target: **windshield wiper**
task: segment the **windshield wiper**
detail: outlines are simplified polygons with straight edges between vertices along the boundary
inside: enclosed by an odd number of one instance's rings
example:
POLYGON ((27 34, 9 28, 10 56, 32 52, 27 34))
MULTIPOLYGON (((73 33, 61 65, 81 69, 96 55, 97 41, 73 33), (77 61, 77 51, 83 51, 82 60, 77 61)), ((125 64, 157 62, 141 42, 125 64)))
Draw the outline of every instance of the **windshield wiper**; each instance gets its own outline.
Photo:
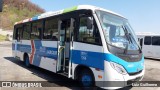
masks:
POLYGON ((126 38, 127 36, 128 41, 132 43, 133 45, 133 43, 130 36, 129 37, 130 32, 129 34, 125 26, 122 26, 123 29, 125 33, 126 38))
POLYGON ((128 39, 129 43, 126 43, 127 46, 126 47, 124 51, 124 54, 127 54, 128 49, 128 45, 130 42, 133 43, 131 39, 128 34, 128 32, 125 26, 122 26, 123 29, 125 33, 126 38, 128 39))
POLYGON ((141 53, 142 52, 138 44, 137 43, 137 42, 133 37, 131 34, 132 33, 129 33, 129 37, 133 38, 132 39, 133 41, 134 39, 134 41, 138 47, 139 52, 141 53))
MULTIPOLYGON (((127 28, 125 26, 122 26, 123 29, 124 29, 126 37, 128 38, 132 44, 135 44, 136 43, 137 46, 138 46, 138 50, 139 50, 139 52, 141 52, 139 45, 137 44, 137 41, 134 38, 131 33, 128 33, 127 28), (134 40, 134 42, 132 40, 134 40), (134 42, 136 42, 134 43, 134 42)), ((126 48, 125 53, 127 52, 128 47, 126 48)), ((127 46, 128 46, 128 45, 127 46)))

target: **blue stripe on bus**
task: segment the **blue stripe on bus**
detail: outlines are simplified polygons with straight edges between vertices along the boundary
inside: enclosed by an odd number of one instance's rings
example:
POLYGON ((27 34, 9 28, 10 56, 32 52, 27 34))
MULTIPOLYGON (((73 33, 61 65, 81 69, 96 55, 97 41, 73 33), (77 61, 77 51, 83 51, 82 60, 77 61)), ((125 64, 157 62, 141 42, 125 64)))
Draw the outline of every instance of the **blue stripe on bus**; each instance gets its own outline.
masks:
MULTIPOLYGON (((125 68, 128 73, 137 72, 137 69, 141 70, 144 69, 143 62, 144 64, 144 59, 143 57, 140 61, 136 62, 127 62, 122 59, 121 59, 116 56, 112 54, 107 54, 96 52, 84 51, 76 50, 72 50, 72 55, 71 59, 73 63, 78 64, 84 65, 95 68, 100 68, 98 69, 104 70, 104 60, 109 61, 111 61, 117 63, 121 65, 125 68)), ((42 45, 41 41, 35 41, 35 46, 36 50, 35 57, 33 61, 34 64, 39 65, 41 58, 44 57, 50 58, 56 60, 57 60, 57 48, 47 47, 42 46, 42 45)), ((29 45, 22 45, 18 44, 18 46, 17 46, 19 51, 21 51, 29 53, 31 52, 31 46, 29 45)), ((13 46, 12 46, 13 48, 15 47, 13 46)))
POLYGON ((104 70, 104 54, 102 53, 95 52, 83 51, 77 50, 73 50, 72 53, 72 58, 71 59, 73 63, 78 64, 79 64, 91 67, 96 68, 100 68, 98 69, 104 70))
POLYGON ((17 49, 22 52, 30 53, 31 51, 31 47, 32 46, 28 45, 17 44, 17 49))
POLYGON ((15 45, 16 44, 12 43, 12 50, 15 50, 15 45))
POLYGON ((95 68, 100 68, 98 69, 104 70, 104 60, 111 62, 109 61, 111 61, 121 65, 125 68, 128 73, 130 73, 137 72, 137 68, 139 70, 145 69, 144 68, 142 64, 144 63, 144 59, 143 57, 140 61, 136 62, 127 62, 123 60, 112 54, 107 54, 95 52, 84 51, 76 50, 71 51, 73 52, 72 55, 72 59, 71 59, 73 63, 78 64, 79 64, 95 68))
MULTIPOLYGON (((37 54, 42 57, 43 57, 43 56, 48 58, 57 60, 57 48, 51 47, 47 47, 41 46, 46 49, 43 49, 45 50, 40 49, 39 50, 37 46, 36 49, 37 49, 35 55, 36 54, 37 54)), ((23 45, 17 44, 17 50, 22 52, 31 53, 31 46, 29 45, 23 45)), ((13 46, 13 51, 14 49, 14 44, 13 46)))
POLYGON ((33 65, 40 66, 41 58, 43 57, 39 54, 40 50, 40 47, 42 47, 42 42, 39 40, 34 40, 34 47, 35 45, 34 49, 35 47, 35 52, 33 60, 33 65))
POLYGON ((42 42, 38 40, 35 40, 34 43, 35 43, 35 47, 36 51, 35 54, 37 54, 41 56, 42 57, 43 56, 49 58, 58 60, 57 59, 57 48, 53 47, 46 47, 42 46, 42 42))
POLYGON ((57 60, 58 51, 57 50, 59 49, 56 48, 46 47, 46 51, 47 51, 44 55, 49 58, 51 58, 57 60))

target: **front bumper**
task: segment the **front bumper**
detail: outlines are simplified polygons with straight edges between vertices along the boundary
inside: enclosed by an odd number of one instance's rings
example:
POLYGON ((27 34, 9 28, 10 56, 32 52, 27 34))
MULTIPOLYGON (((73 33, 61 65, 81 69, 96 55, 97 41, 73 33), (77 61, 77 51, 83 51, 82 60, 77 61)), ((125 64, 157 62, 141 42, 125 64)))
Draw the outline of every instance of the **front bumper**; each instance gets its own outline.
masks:
POLYGON ((125 87, 130 85, 134 82, 137 81, 141 81, 143 79, 145 71, 145 69, 144 69, 140 72, 136 74, 130 75, 129 74, 123 75, 119 73, 114 69, 111 67, 110 62, 106 61, 105 60, 105 64, 104 67, 105 65, 104 74, 104 82, 107 82, 102 85, 104 86, 100 88, 109 89, 116 89, 125 87))

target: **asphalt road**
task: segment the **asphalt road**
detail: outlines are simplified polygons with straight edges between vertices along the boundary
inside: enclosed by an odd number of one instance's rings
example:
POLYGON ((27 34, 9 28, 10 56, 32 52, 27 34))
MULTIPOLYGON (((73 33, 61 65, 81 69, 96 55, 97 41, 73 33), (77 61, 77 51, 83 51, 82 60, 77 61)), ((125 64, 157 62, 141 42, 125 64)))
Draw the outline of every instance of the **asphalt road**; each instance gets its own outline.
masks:
MULTIPOLYGON (((64 81, 62 80, 71 81, 72 83, 58 82, 53 82, 53 83, 55 87, 51 87, 35 88, 1 88, 0 86, 0 90, 14 90, 18 89, 29 90, 62 90, 79 89, 83 89, 81 88, 73 88, 68 85, 77 84, 72 82, 72 80, 60 75, 58 75, 54 73, 48 71, 37 67, 32 66, 32 68, 26 68, 23 62, 20 61, 15 59, 12 57, 11 42, 0 42, 0 81, 54 81, 59 80, 64 81)), ((146 69, 145 75, 143 81, 160 81, 160 61, 157 60, 145 59, 145 63, 146 69)), ((160 90, 160 87, 131 87, 133 88, 126 87, 119 90, 125 90, 129 89, 134 90, 160 90)), ((98 89, 100 88, 96 88, 94 89, 98 89)))

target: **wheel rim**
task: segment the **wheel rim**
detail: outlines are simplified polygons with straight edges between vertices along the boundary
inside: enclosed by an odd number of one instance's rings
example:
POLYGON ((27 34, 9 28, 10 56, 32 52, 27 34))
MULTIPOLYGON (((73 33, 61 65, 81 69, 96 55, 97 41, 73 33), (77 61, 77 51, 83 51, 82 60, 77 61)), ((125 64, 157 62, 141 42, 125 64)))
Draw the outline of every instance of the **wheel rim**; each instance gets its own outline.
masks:
POLYGON ((83 75, 82 77, 82 81, 81 79, 83 86, 91 86, 92 82, 92 79, 90 75, 83 75))

